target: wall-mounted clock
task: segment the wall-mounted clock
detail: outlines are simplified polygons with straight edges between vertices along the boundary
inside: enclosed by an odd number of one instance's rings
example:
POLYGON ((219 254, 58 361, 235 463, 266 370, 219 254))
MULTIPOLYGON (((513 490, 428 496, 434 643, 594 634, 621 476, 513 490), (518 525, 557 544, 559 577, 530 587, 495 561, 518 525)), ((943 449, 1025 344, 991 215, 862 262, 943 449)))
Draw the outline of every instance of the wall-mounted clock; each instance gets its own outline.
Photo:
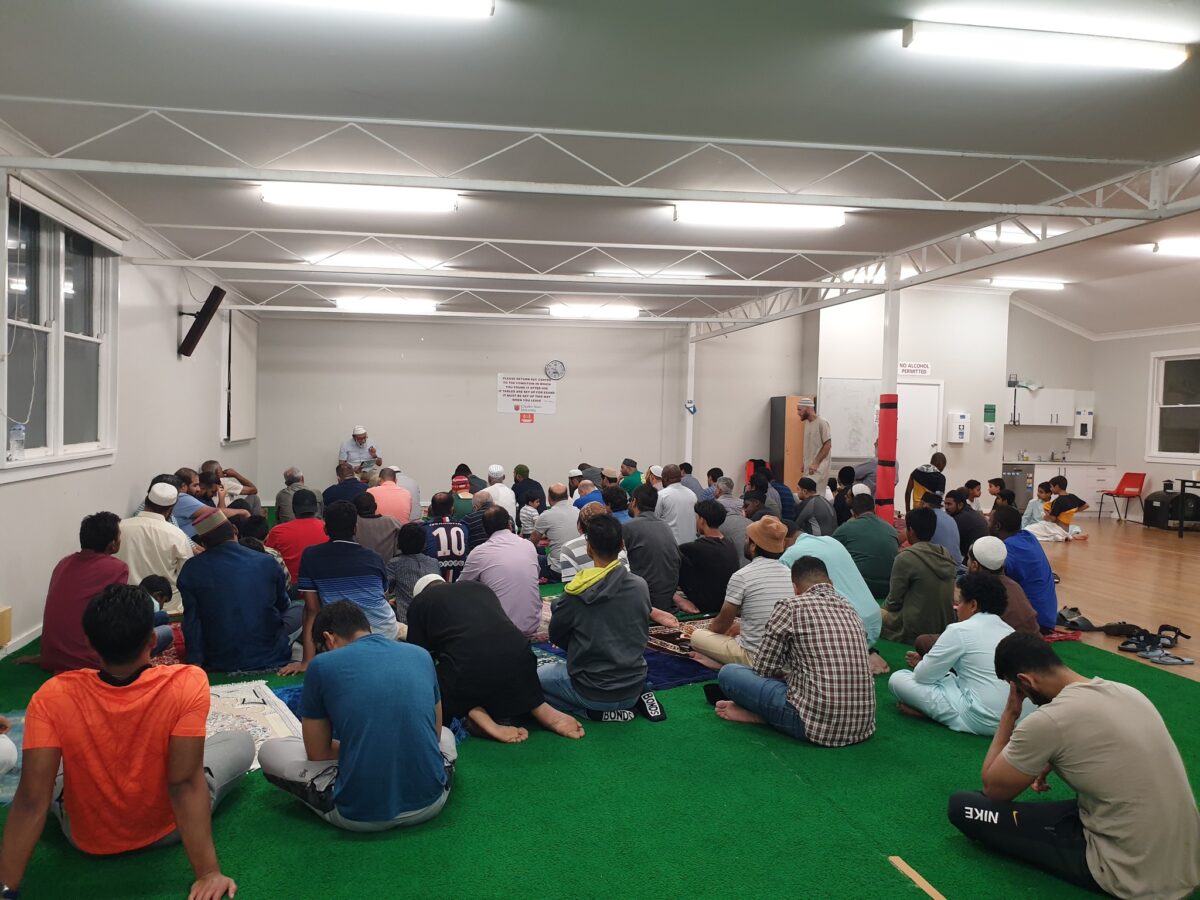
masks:
POLYGON ((566 373, 566 365, 560 360, 554 359, 545 364, 544 371, 547 378, 556 381, 562 379, 566 373))

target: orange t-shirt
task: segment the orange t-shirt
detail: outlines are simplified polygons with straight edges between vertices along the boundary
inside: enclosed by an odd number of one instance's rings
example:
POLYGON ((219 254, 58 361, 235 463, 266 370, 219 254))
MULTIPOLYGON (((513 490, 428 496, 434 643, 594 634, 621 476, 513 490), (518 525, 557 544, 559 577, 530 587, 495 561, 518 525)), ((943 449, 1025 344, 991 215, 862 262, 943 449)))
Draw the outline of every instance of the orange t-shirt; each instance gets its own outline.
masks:
POLYGON ((74 842, 83 851, 101 856, 142 848, 166 836, 176 828, 167 782, 168 744, 170 736, 205 738, 210 701, 209 682, 202 668, 184 665, 147 669, 129 686, 117 687, 104 683, 95 669, 68 671, 49 680, 35 694, 27 707, 23 749, 60 748, 63 757, 65 806, 74 842))

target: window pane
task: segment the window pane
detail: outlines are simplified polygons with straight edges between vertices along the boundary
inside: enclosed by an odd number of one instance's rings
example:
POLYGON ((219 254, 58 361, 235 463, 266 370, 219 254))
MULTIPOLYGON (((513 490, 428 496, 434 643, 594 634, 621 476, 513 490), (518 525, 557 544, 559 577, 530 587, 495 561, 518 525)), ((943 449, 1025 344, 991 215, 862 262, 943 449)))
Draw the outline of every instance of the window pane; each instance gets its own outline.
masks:
MULTIPOLYGON (((7 398, 6 411, 10 420, 25 422, 27 417, 25 444, 26 450, 47 446, 46 395, 47 367, 47 333, 10 325, 8 332, 10 351, 7 367, 7 398)), ((12 421, 5 423, 5 439, 7 447, 12 421)))
POLYGON ((64 230, 64 279, 63 283, 64 305, 64 330, 69 333, 95 336, 94 325, 94 297, 93 284, 94 262, 94 245, 88 240, 68 230, 64 230))
POLYGON ((92 342, 76 340, 67 337, 65 341, 64 354, 64 392, 63 441, 66 445, 98 441, 99 357, 100 345, 92 342))
POLYGON ((1160 412, 1159 441, 1159 451, 1166 453, 1200 453, 1200 407, 1161 407, 1160 412))
POLYGON ((1187 359, 1165 360, 1163 368, 1163 390, 1162 405, 1200 404, 1200 358, 1187 359))
POLYGON ((7 309, 9 318, 42 325, 38 307, 38 270, 39 249, 38 234, 40 226, 39 214, 14 201, 10 201, 7 240, 8 279, 7 292, 7 309))

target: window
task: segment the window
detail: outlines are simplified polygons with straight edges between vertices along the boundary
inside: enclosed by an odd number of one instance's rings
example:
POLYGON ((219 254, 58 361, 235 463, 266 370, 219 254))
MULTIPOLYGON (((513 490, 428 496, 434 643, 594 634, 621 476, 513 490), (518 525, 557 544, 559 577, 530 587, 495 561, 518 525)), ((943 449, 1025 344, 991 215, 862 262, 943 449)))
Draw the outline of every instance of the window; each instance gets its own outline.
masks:
POLYGON ((1148 436, 1147 456, 1149 460, 1192 462, 1200 461, 1200 350, 1152 354, 1150 426, 1148 436))
POLYGON ((111 335, 115 312, 117 257, 105 247, 16 199, 7 200, 6 257, 6 314, 1 331, 5 353, 0 357, 5 417, 4 454, 0 455, 0 472, 16 472, 43 464, 111 453, 115 445, 115 425, 112 420, 113 350, 111 335))

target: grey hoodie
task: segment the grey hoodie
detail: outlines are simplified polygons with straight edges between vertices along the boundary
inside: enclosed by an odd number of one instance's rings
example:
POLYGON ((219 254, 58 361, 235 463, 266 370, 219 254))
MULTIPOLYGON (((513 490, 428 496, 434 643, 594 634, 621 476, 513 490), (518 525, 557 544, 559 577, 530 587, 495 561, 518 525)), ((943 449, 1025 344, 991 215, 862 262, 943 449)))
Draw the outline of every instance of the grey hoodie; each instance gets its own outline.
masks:
POLYGON ((573 685, 584 698, 599 702, 634 701, 643 692, 647 668, 644 657, 648 636, 648 625, 651 608, 649 593, 645 580, 619 565, 600 581, 578 594, 565 593, 553 603, 549 631, 549 640, 567 652, 567 666, 573 685))

